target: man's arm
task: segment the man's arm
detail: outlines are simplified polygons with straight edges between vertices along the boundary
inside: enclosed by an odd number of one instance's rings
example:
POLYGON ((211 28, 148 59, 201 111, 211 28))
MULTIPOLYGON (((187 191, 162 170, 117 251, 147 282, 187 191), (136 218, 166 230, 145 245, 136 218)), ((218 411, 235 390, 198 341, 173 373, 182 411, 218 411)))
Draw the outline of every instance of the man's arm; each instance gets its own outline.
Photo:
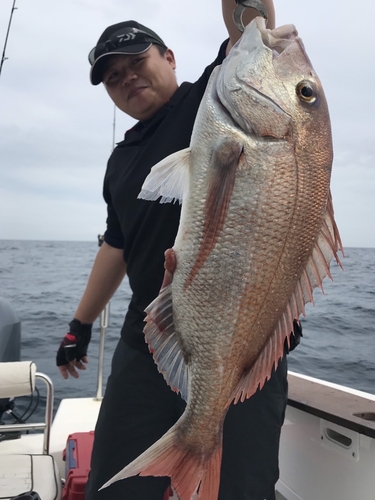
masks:
POLYGON ((97 254, 87 285, 74 317, 85 324, 93 323, 100 314, 115 292, 121 283, 126 273, 126 265, 123 259, 123 250, 115 248, 103 242, 97 254))
MULTIPOLYGON (((64 341, 69 334, 65 336, 58 352, 57 362, 60 373, 66 379, 70 375, 76 378, 79 376, 77 370, 84 370, 88 360, 86 354, 88 345, 91 335, 91 325, 100 314, 115 292, 121 283, 126 273, 126 265, 123 259, 123 250, 112 247, 104 242, 98 251, 87 285, 74 317, 78 322, 73 321, 70 326, 72 332, 73 324, 82 323, 78 328, 78 333, 86 336, 87 340, 84 344, 83 357, 81 347, 81 355, 72 361, 68 362, 64 353, 64 341), (62 362, 58 357, 62 355, 62 362)), ((78 337, 73 336, 73 340, 69 339, 68 343, 72 343, 76 346, 78 337)))
MULTIPOLYGON (((227 47, 227 55, 232 47, 239 39, 242 33, 238 29, 234 23, 233 18, 233 12, 237 6, 236 0, 222 0, 222 9, 224 21, 227 28, 230 40, 227 47)), ((275 11, 274 7, 273 0, 262 0, 267 10, 268 14, 268 19, 267 28, 273 29, 275 26, 275 11)), ((244 26, 250 23, 252 19, 253 19, 259 15, 257 11, 251 8, 246 8, 243 13, 243 17, 242 17, 244 26)))

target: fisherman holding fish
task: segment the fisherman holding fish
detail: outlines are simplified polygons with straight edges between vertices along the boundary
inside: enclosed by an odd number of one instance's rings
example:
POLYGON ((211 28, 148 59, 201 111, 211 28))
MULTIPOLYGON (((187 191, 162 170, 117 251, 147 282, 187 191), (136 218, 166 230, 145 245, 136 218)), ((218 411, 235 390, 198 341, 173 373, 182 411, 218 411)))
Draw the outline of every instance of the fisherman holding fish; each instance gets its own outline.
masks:
MULTIPOLYGON (((238 7, 236 0, 222 0, 222 11, 229 38, 222 45, 214 62, 207 66, 202 75, 195 83, 177 83, 175 72, 176 62, 173 52, 154 31, 134 21, 121 22, 106 28, 88 57, 91 65, 90 79, 93 86, 103 83, 110 97, 118 108, 138 121, 114 150, 108 162, 104 183, 104 197, 108 207, 107 228, 85 291, 57 354, 57 365, 64 378, 79 376, 77 370, 85 370, 92 325, 127 274, 133 294, 126 315, 119 342, 113 357, 112 368, 96 427, 90 474, 85 496, 86 500, 124 499, 129 500, 162 500, 170 482, 169 477, 145 477, 139 475, 115 482, 106 488, 97 491, 122 468, 131 462, 163 436, 183 414, 186 403, 179 393, 172 391, 155 363, 150 350, 158 350, 146 344, 144 334, 145 309, 157 297, 163 281, 165 251, 173 247, 180 220, 180 205, 137 199, 145 179, 154 165, 175 152, 188 148, 196 115, 211 74, 223 61, 242 34, 233 20, 233 13, 238 7)), ((242 403, 230 406, 223 425, 223 447, 218 497, 213 483, 210 494, 201 499, 240 500, 275 500, 275 484, 279 477, 278 460, 279 441, 287 400, 287 366, 285 354, 264 387, 242 403)), ((267 27, 273 29, 275 24, 273 0, 263 0, 269 17, 267 27)), ((242 22, 245 26, 259 13, 251 7, 242 12, 242 22)), ((193 477, 192 484, 180 486, 180 496, 183 500, 192 498, 189 488, 195 488, 193 477)), ((172 275, 174 270, 173 254, 169 253, 167 267, 172 275)), ((190 468, 186 465, 183 481, 189 482, 190 468)), ((262 2, 246 0, 246 4, 260 7, 262 2)), ((219 482, 218 473, 212 481, 219 482)))

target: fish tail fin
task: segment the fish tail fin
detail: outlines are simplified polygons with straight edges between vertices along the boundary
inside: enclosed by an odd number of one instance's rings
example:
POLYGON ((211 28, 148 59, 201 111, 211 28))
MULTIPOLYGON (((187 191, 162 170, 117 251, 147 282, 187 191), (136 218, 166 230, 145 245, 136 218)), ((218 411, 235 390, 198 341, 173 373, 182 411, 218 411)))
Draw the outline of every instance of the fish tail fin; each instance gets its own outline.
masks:
POLYGON ((198 500, 217 500, 219 492, 220 480, 221 465, 222 457, 222 447, 220 447, 213 455, 209 460, 206 466, 205 472, 202 478, 197 499, 198 500))
POLYGON ((119 480, 127 478, 138 474, 141 476, 167 476, 171 477, 171 482, 180 500, 192 500, 195 492, 200 484, 199 493, 197 500, 217 500, 220 480, 220 472, 222 448, 218 450, 209 458, 205 459, 200 455, 194 454, 190 451, 182 446, 177 437, 177 426, 175 425, 161 438, 153 445, 103 485, 100 490, 119 480))

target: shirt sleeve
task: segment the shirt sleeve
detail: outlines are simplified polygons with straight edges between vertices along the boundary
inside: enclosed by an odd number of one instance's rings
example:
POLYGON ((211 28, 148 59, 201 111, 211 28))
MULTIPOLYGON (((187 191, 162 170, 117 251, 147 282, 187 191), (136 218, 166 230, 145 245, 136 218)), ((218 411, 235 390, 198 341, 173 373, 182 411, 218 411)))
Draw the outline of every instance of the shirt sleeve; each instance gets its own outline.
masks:
POLYGON ((106 219, 107 228, 104 234, 104 241, 111 246, 115 248, 122 249, 124 248, 124 240, 119 220, 111 202, 111 197, 109 191, 107 187, 107 173, 104 180, 103 195, 104 199, 107 204, 107 221, 106 219))
POLYGON ((119 222, 117 216, 112 206, 108 205, 107 210, 108 214, 107 219, 107 228, 104 234, 104 241, 111 246, 120 249, 124 249, 124 240, 119 222))

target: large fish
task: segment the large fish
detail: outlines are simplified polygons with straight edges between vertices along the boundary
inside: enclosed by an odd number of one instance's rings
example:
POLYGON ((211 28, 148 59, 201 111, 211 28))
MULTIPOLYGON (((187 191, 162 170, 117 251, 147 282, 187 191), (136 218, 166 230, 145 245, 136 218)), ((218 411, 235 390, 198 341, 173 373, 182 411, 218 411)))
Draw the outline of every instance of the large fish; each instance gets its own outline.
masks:
POLYGON ((305 304, 313 300, 312 292, 330 272, 329 263, 342 247, 334 219, 330 191, 330 181, 333 152, 328 108, 322 87, 293 24, 270 31, 259 16, 248 27, 221 66, 214 71, 196 118, 190 148, 172 155, 155 166, 146 180, 141 196, 147 199, 183 199, 181 220, 174 248, 177 264, 172 283, 164 287, 158 297, 147 309, 145 335, 158 367, 172 388, 181 392, 187 403, 184 414, 164 436, 106 484, 134 475, 170 476, 173 487, 181 500, 190 500, 200 484, 198 499, 217 500, 220 476, 223 422, 230 403, 248 398, 265 383, 284 352, 284 344, 293 329, 293 321, 303 314, 305 304))

